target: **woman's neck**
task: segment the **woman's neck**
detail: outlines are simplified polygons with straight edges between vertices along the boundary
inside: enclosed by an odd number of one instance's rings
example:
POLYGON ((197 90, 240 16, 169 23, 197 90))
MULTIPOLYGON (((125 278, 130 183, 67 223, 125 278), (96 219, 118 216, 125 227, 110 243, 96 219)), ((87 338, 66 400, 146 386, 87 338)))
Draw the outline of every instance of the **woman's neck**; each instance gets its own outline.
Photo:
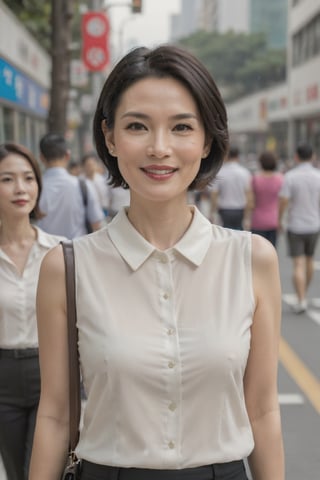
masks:
POLYGON ((193 217, 193 209, 185 203, 179 206, 167 205, 168 204, 160 205, 143 205, 132 202, 128 211, 128 218, 137 231, 150 243, 160 250, 165 250, 176 244, 184 234, 189 227, 193 217))
POLYGON ((15 221, 7 221, 4 219, 1 220, 0 225, 0 245, 4 246, 5 245, 19 244, 23 244, 31 242, 36 238, 36 230, 31 226, 29 218, 19 222, 15 221))

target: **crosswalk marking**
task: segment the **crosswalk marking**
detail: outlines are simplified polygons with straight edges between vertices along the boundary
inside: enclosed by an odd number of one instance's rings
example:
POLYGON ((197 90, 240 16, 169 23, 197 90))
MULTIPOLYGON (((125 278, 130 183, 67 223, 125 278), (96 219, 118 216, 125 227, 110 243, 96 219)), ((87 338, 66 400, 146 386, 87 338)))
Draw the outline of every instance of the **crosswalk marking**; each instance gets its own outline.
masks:
POLYGON ((320 413, 320 382, 304 364, 285 340, 281 337, 280 342, 279 356, 282 364, 289 374, 305 395, 318 413, 320 413))
POLYGON ((299 405, 304 404, 304 399, 302 395, 295 393, 279 393, 278 397, 280 405, 299 405))
POLYGON ((316 323, 320 325, 320 312, 318 311, 308 309, 307 312, 308 316, 316 323))
MULTIPOLYGON (((320 325, 320 299, 319 297, 316 297, 308 299, 308 305, 307 310, 305 313, 309 318, 319 325, 320 325)), ((296 295, 291 293, 287 294, 282 294, 282 299, 287 305, 291 306, 295 304, 296 304, 297 300, 296 295)))

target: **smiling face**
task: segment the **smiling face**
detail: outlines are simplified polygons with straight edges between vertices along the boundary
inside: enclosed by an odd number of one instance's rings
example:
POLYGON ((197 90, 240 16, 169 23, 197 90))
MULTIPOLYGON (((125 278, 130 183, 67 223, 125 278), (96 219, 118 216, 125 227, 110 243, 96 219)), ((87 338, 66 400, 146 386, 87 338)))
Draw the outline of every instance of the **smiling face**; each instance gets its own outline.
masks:
POLYGON ((114 128, 110 131, 104 121, 102 124, 107 146, 111 154, 117 158, 120 171, 130 188, 132 199, 140 197, 151 202, 158 201, 165 202, 177 197, 185 198, 188 187, 196 176, 200 167, 201 159, 207 156, 210 147, 205 144, 205 131, 194 99, 187 89, 179 82, 172 78, 154 78, 150 77, 136 82, 124 92, 115 114, 114 128))
POLYGON ((7 218, 12 219, 23 216, 29 216, 36 204, 38 193, 38 186, 35 174, 31 165, 23 156, 14 153, 13 152, 0 161, 0 218, 7 218))

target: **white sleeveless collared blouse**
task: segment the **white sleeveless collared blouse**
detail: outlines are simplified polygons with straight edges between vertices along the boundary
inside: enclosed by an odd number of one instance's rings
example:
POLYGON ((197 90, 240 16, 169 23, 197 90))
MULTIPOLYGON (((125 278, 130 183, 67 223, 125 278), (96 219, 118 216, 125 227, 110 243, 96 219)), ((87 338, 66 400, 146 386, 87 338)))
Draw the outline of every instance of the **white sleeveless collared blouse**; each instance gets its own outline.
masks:
POLYGON ((195 207, 192 224, 178 243, 167 251, 159 251, 144 239, 129 222, 125 210, 121 211, 107 227, 90 235, 75 240, 76 288, 81 368, 87 396, 83 424, 77 451, 78 456, 94 463, 126 467, 166 469, 179 469, 241 459, 249 455, 253 448, 253 437, 244 399, 243 379, 250 347, 250 330, 255 306, 252 283, 251 250, 251 233, 234 231, 211 224, 195 207))

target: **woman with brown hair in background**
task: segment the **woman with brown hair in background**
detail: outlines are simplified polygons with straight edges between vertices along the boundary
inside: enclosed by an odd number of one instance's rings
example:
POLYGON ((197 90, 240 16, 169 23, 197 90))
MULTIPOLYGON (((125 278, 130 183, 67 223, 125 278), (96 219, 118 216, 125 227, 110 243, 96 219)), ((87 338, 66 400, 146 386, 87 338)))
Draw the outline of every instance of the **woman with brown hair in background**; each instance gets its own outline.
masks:
POLYGON ((59 243, 61 237, 51 236, 31 224, 31 217, 36 218, 40 216, 38 201, 41 190, 41 175, 37 161, 28 149, 15 143, 0 144, 0 322, 0 450, 8 480, 27 480, 36 416, 40 393, 40 379, 38 353, 38 341, 36 315, 36 291, 41 261, 48 250, 59 243))

